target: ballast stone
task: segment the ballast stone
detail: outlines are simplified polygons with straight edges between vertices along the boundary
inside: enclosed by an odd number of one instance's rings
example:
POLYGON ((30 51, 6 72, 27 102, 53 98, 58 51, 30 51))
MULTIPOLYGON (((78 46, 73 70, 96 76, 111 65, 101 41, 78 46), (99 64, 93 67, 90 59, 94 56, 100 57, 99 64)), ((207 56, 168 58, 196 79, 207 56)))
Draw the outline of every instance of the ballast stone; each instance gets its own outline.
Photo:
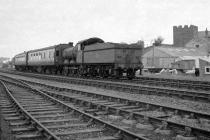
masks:
POLYGON ((178 135, 177 135, 175 139, 176 140, 198 140, 194 137, 189 137, 178 135))
POLYGON ((123 119, 122 122, 128 125, 132 125, 136 124, 136 121, 135 120, 131 120, 123 119))
POLYGON ((154 130, 154 127, 150 124, 144 124, 138 123, 136 126, 136 128, 150 130, 154 130))

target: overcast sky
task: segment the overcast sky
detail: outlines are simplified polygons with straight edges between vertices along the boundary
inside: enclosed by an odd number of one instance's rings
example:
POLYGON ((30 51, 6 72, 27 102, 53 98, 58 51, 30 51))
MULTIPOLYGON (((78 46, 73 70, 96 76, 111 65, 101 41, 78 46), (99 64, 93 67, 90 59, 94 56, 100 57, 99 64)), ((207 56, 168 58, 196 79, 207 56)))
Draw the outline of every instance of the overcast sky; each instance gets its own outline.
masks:
POLYGON ((149 44, 151 40, 160 35, 165 39, 164 43, 172 43, 173 41, 172 29, 174 25, 189 25, 191 24, 199 26, 199 30, 204 30, 207 26, 210 30, 210 20, 209 16, 210 12, 210 0, 0 0, 0 56, 9 57, 13 57, 15 54, 33 49, 45 47, 61 43, 75 42, 91 37, 99 37, 108 42, 124 42, 131 43, 141 39, 145 40, 146 44, 149 44))

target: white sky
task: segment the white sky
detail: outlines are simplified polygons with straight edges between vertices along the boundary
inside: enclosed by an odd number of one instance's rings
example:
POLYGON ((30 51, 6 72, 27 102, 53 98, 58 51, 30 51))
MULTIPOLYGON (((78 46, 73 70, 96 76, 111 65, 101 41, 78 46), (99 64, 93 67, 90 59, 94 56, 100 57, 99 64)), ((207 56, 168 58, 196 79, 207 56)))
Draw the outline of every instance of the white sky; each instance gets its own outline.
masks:
POLYGON ((205 30, 206 26, 210 29, 210 0, 0 0, 0 57, 12 57, 16 54, 25 51, 33 49, 45 47, 61 43, 75 42, 92 37, 99 37, 108 42, 124 42, 131 43, 141 39, 145 40, 146 44, 149 44, 151 40, 160 35, 165 39, 164 43, 173 43, 172 27, 175 25, 189 25, 191 24, 199 26, 199 30, 205 30))

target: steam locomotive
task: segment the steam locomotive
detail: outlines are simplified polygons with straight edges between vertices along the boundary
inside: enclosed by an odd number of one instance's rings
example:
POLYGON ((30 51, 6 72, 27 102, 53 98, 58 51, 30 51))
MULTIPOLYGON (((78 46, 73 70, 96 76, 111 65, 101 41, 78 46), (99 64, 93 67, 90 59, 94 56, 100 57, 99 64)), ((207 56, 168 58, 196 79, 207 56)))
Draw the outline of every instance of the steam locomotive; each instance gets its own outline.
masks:
POLYGON ((60 74, 68 76, 69 75, 87 76, 91 76, 96 77, 96 76, 105 77, 113 77, 117 78, 126 77, 130 79, 134 78, 136 70, 140 68, 142 64, 141 59, 143 49, 144 45, 142 43, 130 44, 115 43, 105 42, 102 39, 94 37, 95 38, 90 38, 85 40, 79 41, 74 47, 72 41, 67 44, 61 44, 57 45, 29 51, 18 54, 14 58, 15 69, 21 71, 25 71, 42 73, 51 74, 60 74))

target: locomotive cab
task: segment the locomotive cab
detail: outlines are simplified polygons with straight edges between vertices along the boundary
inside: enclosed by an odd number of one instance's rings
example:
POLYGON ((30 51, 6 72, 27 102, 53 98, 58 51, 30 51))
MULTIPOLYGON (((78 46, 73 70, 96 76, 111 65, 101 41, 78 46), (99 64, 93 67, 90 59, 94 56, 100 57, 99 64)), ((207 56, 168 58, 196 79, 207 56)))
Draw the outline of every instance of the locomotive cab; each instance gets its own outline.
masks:
POLYGON ((55 55, 54 53, 55 61, 55 65, 60 66, 58 65, 63 65, 64 64, 64 60, 63 53, 64 49, 71 47, 73 47, 73 42, 69 42, 68 44, 61 44, 56 46, 55 49, 55 55))

